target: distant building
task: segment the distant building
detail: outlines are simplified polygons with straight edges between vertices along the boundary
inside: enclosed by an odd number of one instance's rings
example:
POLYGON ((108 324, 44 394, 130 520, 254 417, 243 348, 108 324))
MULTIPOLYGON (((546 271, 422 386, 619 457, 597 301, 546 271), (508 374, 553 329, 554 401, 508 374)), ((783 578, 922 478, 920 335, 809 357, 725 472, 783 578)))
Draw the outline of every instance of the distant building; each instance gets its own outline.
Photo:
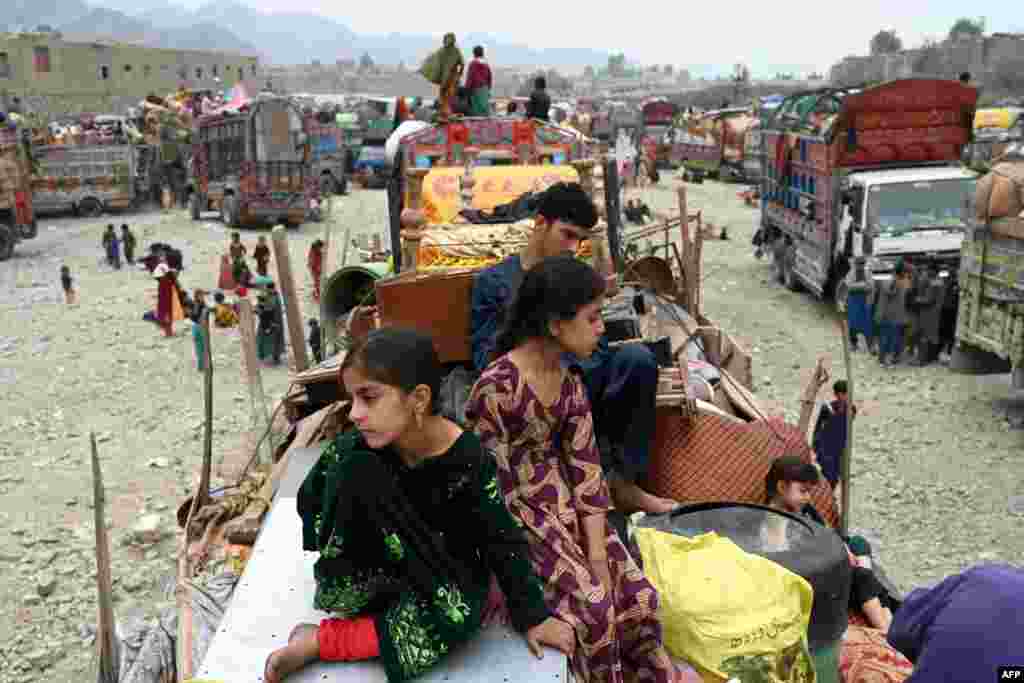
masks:
POLYGON ((53 33, 0 33, 0 108, 6 107, 15 96, 20 97, 27 111, 54 116, 75 115, 82 113, 123 113, 151 92, 162 96, 177 89, 182 83, 190 88, 228 89, 240 81, 258 87, 263 76, 258 57, 224 52, 154 48, 115 42, 77 42, 64 39, 53 33))

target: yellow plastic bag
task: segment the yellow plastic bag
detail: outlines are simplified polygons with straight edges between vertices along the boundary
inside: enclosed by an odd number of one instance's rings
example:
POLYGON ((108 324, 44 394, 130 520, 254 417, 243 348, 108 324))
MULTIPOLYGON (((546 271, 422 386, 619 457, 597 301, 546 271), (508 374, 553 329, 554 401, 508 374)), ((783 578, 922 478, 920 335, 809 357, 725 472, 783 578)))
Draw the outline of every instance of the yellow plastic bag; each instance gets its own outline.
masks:
POLYGON ((813 599, 813 590, 807 581, 770 560, 745 552, 729 539, 710 533, 692 539, 651 529, 637 529, 636 536, 644 562, 644 572, 658 590, 660 598, 659 614, 666 648, 672 656, 684 659, 700 671, 708 683, 718 683, 734 678, 743 683, 815 683, 816 676, 807 646, 807 631, 813 599))

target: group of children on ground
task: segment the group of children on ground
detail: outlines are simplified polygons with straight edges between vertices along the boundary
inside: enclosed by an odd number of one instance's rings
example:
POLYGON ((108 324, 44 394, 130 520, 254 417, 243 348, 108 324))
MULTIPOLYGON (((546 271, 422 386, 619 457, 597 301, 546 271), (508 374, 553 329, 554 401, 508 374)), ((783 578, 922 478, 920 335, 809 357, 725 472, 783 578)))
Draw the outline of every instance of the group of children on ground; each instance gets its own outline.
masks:
MULTIPOLYGON (((116 232, 114 224, 108 224, 101 241, 106 263, 113 269, 120 270, 122 263, 122 250, 123 248, 124 259, 130 266, 135 264, 135 250, 137 243, 136 238, 127 224, 121 224, 121 235, 116 232)), ((62 265, 60 269, 60 278, 66 304, 76 304, 78 299, 70 269, 68 265, 62 265)))
POLYGON ((896 263, 891 280, 877 282, 863 298, 851 298, 848 313, 851 346, 856 351, 860 335, 864 336, 869 352, 876 353, 881 365, 890 367, 906 359, 911 365, 924 366, 939 360, 942 354, 951 355, 954 343, 959 293, 959 286, 956 271, 943 278, 938 264, 931 260, 915 267, 901 259, 896 263))

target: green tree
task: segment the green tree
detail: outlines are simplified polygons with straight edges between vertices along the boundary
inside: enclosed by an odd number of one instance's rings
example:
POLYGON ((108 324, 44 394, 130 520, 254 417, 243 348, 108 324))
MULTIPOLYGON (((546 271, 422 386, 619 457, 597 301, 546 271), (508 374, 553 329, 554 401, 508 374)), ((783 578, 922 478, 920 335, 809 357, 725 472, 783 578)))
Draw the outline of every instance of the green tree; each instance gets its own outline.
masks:
POLYGON ((949 31, 949 39, 954 39, 959 36, 979 37, 985 33, 986 22, 985 18, 981 17, 974 19, 964 17, 957 20, 949 31))
POLYGON ((891 54, 901 51, 903 47, 902 41, 893 30, 881 30, 870 40, 870 55, 876 55, 891 54))

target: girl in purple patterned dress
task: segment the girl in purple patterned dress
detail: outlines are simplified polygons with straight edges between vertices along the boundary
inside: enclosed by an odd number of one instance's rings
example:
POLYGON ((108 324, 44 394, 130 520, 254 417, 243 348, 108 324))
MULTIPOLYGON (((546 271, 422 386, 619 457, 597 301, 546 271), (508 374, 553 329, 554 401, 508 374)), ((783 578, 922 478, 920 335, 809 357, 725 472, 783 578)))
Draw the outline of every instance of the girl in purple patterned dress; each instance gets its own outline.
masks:
POLYGON ((502 492, 510 512, 526 528, 534 570, 546 581, 545 598, 553 613, 573 626, 578 643, 570 667, 580 683, 634 681, 670 682, 675 674, 661 639, 661 626, 656 617, 659 597, 605 518, 611 504, 598 453, 586 390, 577 370, 565 368, 566 351, 584 359, 592 353, 604 329, 601 312, 606 282, 595 270, 571 256, 548 258, 527 271, 497 345, 496 356, 474 387, 465 415, 486 448, 495 453, 502 492))

